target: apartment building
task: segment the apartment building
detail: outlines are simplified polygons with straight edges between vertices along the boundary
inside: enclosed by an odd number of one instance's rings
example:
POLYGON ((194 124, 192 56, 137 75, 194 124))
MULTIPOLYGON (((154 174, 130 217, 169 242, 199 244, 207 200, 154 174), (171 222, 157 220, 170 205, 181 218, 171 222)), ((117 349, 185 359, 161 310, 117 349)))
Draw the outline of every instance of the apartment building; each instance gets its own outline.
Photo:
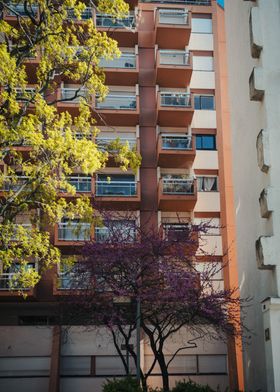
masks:
POLYGON ((237 230, 237 248, 240 288, 242 297, 252 297, 252 304, 248 311, 247 323, 252 332, 250 344, 244 346, 244 365, 245 385, 249 390, 280 391, 279 356, 280 352, 279 329, 280 325, 279 274, 279 193, 279 82, 279 69, 280 3, 273 0, 246 1, 240 0, 226 0, 226 19, 229 68, 230 101, 231 113, 234 187, 237 230))
MULTIPOLYGON (((103 102, 94 97, 92 102, 98 113, 96 119, 101 131, 96 138, 101 149, 116 137, 136 147, 142 157, 141 167, 136 174, 131 171, 124 173, 110 160, 106 168, 97 173, 94 178, 77 175, 68 180, 79 192, 92 196, 100 206, 118 211, 116 225, 122 225, 122 216, 129 207, 132 219, 137 220, 143 228, 150 225, 176 231, 183 221, 199 222, 210 219, 221 228, 205 238, 204 250, 223 259, 224 255, 230 259, 230 263, 216 279, 220 287, 236 287, 238 283, 235 248, 235 223, 231 174, 230 128, 228 102, 224 15, 224 9, 214 0, 129 1, 132 10, 129 18, 119 21, 107 15, 100 15, 90 8, 83 13, 83 19, 93 18, 100 31, 108 31, 119 43, 122 53, 119 59, 103 62, 110 92, 103 102)), ((66 331, 57 326, 55 317, 59 298, 70 289, 68 275, 60 268, 56 271, 48 271, 36 288, 26 292, 28 298, 23 300, 16 291, 8 289, 11 273, 0 277, 0 337, 3 343, 0 348, 0 390, 17 391, 20 382, 21 391, 99 391, 106 378, 123 374, 123 369, 110 337, 103 328, 86 330, 76 326, 66 331)), ((177 380, 191 376, 195 381, 224 389, 230 385, 231 390, 242 388, 242 367, 240 349, 235 342, 201 342, 198 347, 182 353, 170 370, 172 385, 177 380)), ((54 243, 66 254, 72 253, 87 240, 103 241, 108 233, 105 226, 91 228, 83 223, 80 231, 74 230, 80 222, 63 220, 51 232, 54 243)), ((79 86, 62 82, 56 93, 61 99, 71 97, 79 86)), ((61 101, 58 110, 67 110, 75 116, 78 101, 61 101)), ((151 353, 148 346, 143 343, 141 347, 142 364, 151 362, 151 353)), ((156 374, 150 377, 152 387, 160 384, 160 378, 156 374)), ((169 343, 175 345, 187 336, 183 332, 169 343)), ((8 21, 14 15, 6 15, 8 21)))

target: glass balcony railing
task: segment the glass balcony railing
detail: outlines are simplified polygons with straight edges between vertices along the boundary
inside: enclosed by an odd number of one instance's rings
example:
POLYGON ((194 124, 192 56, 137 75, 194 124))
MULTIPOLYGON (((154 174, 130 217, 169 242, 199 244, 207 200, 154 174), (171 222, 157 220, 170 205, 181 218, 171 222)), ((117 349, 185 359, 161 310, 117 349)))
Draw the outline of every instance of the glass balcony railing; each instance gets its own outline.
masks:
POLYGON ((211 5, 211 0, 141 0, 142 3, 156 3, 167 4, 190 5, 207 6, 211 5))
POLYGON ((67 181, 68 181, 71 186, 75 187, 76 191, 79 192, 91 192, 91 177, 87 177, 77 176, 76 177, 72 176, 73 177, 69 177, 67 181))
POLYGON ((162 135, 162 149, 165 150, 192 150, 192 137, 190 136, 166 136, 162 135))
POLYGON ((5 179, 3 184, 1 188, 2 191, 17 191, 21 189, 22 188, 28 187, 27 183, 29 178, 26 176, 19 176, 15 179, 11 177, 7 176, 5 179))
POLYGON ((130 225, 126 223, 123 224, 119 222, 114 223, 110 228, 106 227, 96 227, 95 230, 95 241, 100 243, 105 242, 118 242, 122 241, 125 243, 130 243, 135 241, 136 239, 136 232, 135 228, 134 223, 130 225))
POLYGON ((31 223, 23 223, 21 224, 15 224, 14 228, 13 229, 13 234, 11 240, 14 241, 20 241, 19 231, 19 227, 22 227, 27 233, 29 238, 30 235, 31 237, 32 225, 31 223))
POLYGON ((113 181, 109 182, 105 181, 96 181, 96 196, 129 197, 136 196, 137 190, 137 182, 133 181, 134 182, 129 182, 113 181))
POLYGON ((112 60, 108 60, 102 59, 99 64, 101 67, 106 68, 110 68, 129 69, 135 69, 136 67, 136 55, 132 53, 122 53, 121 57, 112 60))
POLYGON ((12 291, 13 290, 28 290, 31 288, 26 287, 22 287, 22 286, 16 279, 17 274, 15 273, 2 273, 0 276, 0 291, 4 291, 8 290, 12 291))
POLYGON ((135 28, 135 16, 136 15, 132 14, 124 18, 118 19, 111 15, 97 14, 96 17, 96 27, 113 28, 123 29, 126 28, 135 28))
POLYGON ((136 146, 136 138, 116 138, 118 137, 112 138, 104 138, 98 137, 96 140, 96 144, 97 144, 100 150, 105 151, 107 150, 109 145, 115 141, 117 139, 121 144, 126 145, 127 142, 128 144, 130 149, 134 149, 136 146))
POLYGON ((135 110, 137 106, 137 102, 136 95, 123 95, 119 94, 112 95, 114 94, 108 94, 103 102, 96 102, 96 107, 97 109, 118 110, 135 110))
POLYGON ((90 274, 85 272, 75 271, 71 271, 69 272, 63 272, 59 273, 57 285, 59 290, 83 290, 88 288, 90 283, 90 274))
POLYGON ((161 106, 181 107, 183 107, 188 108, 192 106, 191 95, 192 94, 186 93, 160 93, 160 100, 161 106))
MULTIPOLYGON (((81 16, 81 20, 88 20, 92 19, 93 15, 93 11, 91 7, 86 7, 81 13, 80 18, 81 16)), ((67 18, 70 20, 76 20, 78 19, 76 14, 73 8, 69 8, 67 12, 67 18)))
POLYGON ((69 102, 70 103, 79 103, 81 99, 82 98, 87 99, 87 91, 84 89, 83 88, 79 90, 74 88, 61 88, 61 99, 69 102), (76 95, 77 93, 77 97, 76 95))
POLYGON ((188 237, 190 230, 190 225, 183 223, 171 223, 169 224, 163 224, 163 227, 165 238, 172 241, 177 240, 186 240, 188 237))
POLYGON ((163 178, 163 194, 182 195, 194 194, 194 180, 193 178, 183 179, 171 179, 163 178))
POLYGON ((30 6, 28 3, 25 7, 25 5, 20 3, 19 4, 13 3, 9 3, 10 10, 7 9, 6 14, 8 16, 24 16, 22 17, 29 16, 30 13, 32 16, 32 17, 36 16, 38 11, 38 7, 34 5, 30 6))
POLYGON ((87 223, 74 223, 64 222, 58 224, 58 239, 61 241, 85 241, 90 240, 90 229, 91 225, 87 223))
POLYGON ((159 61, 160 65, 171 65, 186 66, 190 65, 190 56, 189 52, 184 51, 166 50, 160 50, 159 53, 159 61))
POLYGON ((159 24, 163 24, 182 25, 188 25, 189 18, 188 14, 189 13, 184 10, 176 9, 160 9, 159 12, 159 24))

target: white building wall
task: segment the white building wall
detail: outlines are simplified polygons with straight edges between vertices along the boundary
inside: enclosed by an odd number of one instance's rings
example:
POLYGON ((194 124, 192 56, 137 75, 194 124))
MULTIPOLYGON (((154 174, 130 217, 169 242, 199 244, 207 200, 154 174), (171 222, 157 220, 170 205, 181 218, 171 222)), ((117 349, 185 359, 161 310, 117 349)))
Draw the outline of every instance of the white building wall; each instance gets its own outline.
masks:
POLYGON ((273 249, 267 249, 270 255, 279 255, 280 237, 280 217, 279 198, 280 176, 280 157, 279 153, 280 139, 279 125, 280 121, 280 76, 279 72, 280 56, 279 46, 280 28, 280 2, 273 0, 260 0, 253 2, 238 0, 226 0, 225 2, 229 73, 232 136, 233 167, 237 231, 237 247, 239 267, 239 278, 242 297, 253 297, 252 306, 248 308, 246 325, 255 332, 251 335, 251 344, 244 346, 244 357, 245 385, 247 390, 259 390, 273 392, 280 391, 279 379, 278 375, 280 371, 279 364, 280 342, 271 331, 275 329, 274 322, 278 323, 277 330, 279 335, 279 327, 280 311, 274 309, 272 316, 270 308, 265 311, 263 320, 261 302, 268 297, 274 297, 279 298, 279 277, 278 273, 280 262, 279 258, 273 257, 269 260, 263 260, 272 266, 271 270, 258 269, 256 258, 255 241, 261 236, 273 236, 273 249), (257 162, 256 140, 261 129, 267 130, 269 137, 269 152, 271 166, 267 174, 259 169, 257 162), (249 78, 254 67, 258 67, 263 76, 264 98, 260 101, 250 101, 249 90, 249 78), (261 191, 269 186, 272 187, 276 202, 272 211, 267 218, 262 218, 260 214, 259 198, 261 191), (263 45, 259 58, 253 59, 251 55, 249 18, 251 7, 255 7, 254 12, 254 33, 257 43, 263 45), (264 336, 266 328, 270 334, 270 340, 266 341, 264 336), (273 351, 268 349, 269 344, 273 346, 273 351), (272 380, 277 380, 278 384, 273 384, 272 380), (275 351, 279 354, 274 356, 275 351))

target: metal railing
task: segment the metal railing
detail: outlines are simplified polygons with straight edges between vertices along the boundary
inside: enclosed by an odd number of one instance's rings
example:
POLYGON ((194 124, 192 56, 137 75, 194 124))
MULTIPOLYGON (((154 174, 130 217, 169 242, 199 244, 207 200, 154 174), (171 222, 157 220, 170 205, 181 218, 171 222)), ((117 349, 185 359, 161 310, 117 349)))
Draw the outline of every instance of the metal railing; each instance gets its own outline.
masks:
POLYGON ((31 5, 27 5, 27 12, 24 5, 25 4, 8 3, 10 4, 8 4, 11 9, 12 10, 7 9, 6 11, 6 15, 9 16, 18 16, 16 15, 23 16, 28 16, 29 14, 29 12, 32 16, 37 15, 38 9, 38 7, 34 5, 30 6, 31 5))
MULTIPOLYGON (((81 21, 82 20, 89 20, 93 18, 93 9, 90 7, 86 7, 80 14, 81 21)), ((75 10, 71 8, 70 7, 67 11, 67 18, 70 20, 76 20, 78 19, 75 13, 75 10)))
POLYGON ((163 50, 159 50, 159 63, 162 65, 190 65, 190 53, 187 51, 164 50, 163 50))
POLYGON ((185 136, 166 136, 162 135, 162 149, 167 150, 192 150, 192 137, 187 135, 185 136))
POLYGON ((107 150, 109 145, 117 139, 120 143, 125 145, 127 142, 131 150, 135 148, 136 146, 136 138, 117 138, 117 137, 113 138, 99 138, 99 136, 96 140, 96 144, 97 144, 99 149, 103 151, 107 150))
POLYGON ((99 109, 103 109, 122 110, 135 110, 137 106, 137 102, 136 95, 118 95, 108 94, 104 100, 104 101, 100 102, 96 101, 96 108, 99 109))
POLYGON ((75 188, 77 192, 91 192, 91 177, 72 176, 67 179, 67 180, 69 184, 75 188))
POLYGON ((70 103, 79 103, 81 98, 87 99, 87 90, 82 88, 82 89, 79 90, 74 88, 61 88, 61 99, 64 100, 68 101, 70 103), (77 91, 78 91, 78 95, 76 98, 75 95, 77 91))
POLYGON ((192 106, 191 94, 189 93, 167 93, 161 92, 160 95, 160 100, 161 106, 183 107, 184 107, 188 108, 192 106))
POLYGON ((136 15, 132 14, 124 18, 118 19, 111 15, 101 14, 97 14, 96 17, 96 26, 98 27, 113 28, 117 28, 121 29, 126 28, 135 28, 135 16, 136 15))
POLYGON ((88 288, 90 283, 90 274, 88 273, 82 272, 76 271, 78 272, 69 271, 71 272, 60 272, 58 276, 57 283, 57 288, 61 290, 83 290, 88 288))
MULTIPOLYGON (((1 188, 2 191, 18 191, 24 185, 25 185, 29 178, 30 177, 24 176, 18 176, 16 180, 15 179, 9 176, 6 176, 3 184, 1 188)), ((27 186, 29 186, 28 184, 27 186)))
POLYGON ((87 223, 73 223, 65 222, 63 223, 59 223, 58 226, 58 239, 61 241, 85 241, 90 240, 90 229, 91 225, 87 223))
POLYGON ((105 181, 96 181, 96 196, 107 196, 112 197, 110 196, 123 197, 127 197, 136 196, 137 192, 137 182, 135 181, 131 182, 119 181, 113 181, 109 182, 105 181))
POLYGON ((21 286, 15 277, 18 274, 14 273, 2 273, 0 276, 0 291, 4 291, 9 290, 11 291, 16 290, 28 290, 31 288, 29 287, 21 287, 21 286))
POLYGON ((16 88, 16 100, 19 102, 24 102, 29 101, 32 97, 32 96, 35 92, 35 88, 29 87, 27 87, 23 89, 19 88, 16 88))
POLYGON ((101 59, 100 63, 98 64, 102 67, 107 68, 111 68, 130 69, 135 69, 136 67, 136 55, 132 53, 122 53, 120 57, 112 60, 101 59))
POLYGON ((211 0, 141 0, 142 3, 154 3, 169 4, 192 5, 207 6, 211 5, 211 0))
POLYGON ((162 179, 163 189, 162 187, 163 194, 186 195, 189 194, 194 194, 194 180, 193 178, 183 179, 170 179, 164 178, 162 179))
POLYGON ((113 226, 109 228, 107 227, 96 227, 95 230, 95 241, 100 243, 108 241, 122 241, 126 243, 131 243, 135 241, 136 239, 136 231, 134 227, 135 226, 127 226, 124 224, 123 228, 119 225, 115 227, 112 225, 113 226))
POLYGON ((188 25, 189 21, 189 16, 187 11, 178 9, 173 9, 175 10, 169 9, 159 9, 159 23, 162 24, 186 25, 188 25))

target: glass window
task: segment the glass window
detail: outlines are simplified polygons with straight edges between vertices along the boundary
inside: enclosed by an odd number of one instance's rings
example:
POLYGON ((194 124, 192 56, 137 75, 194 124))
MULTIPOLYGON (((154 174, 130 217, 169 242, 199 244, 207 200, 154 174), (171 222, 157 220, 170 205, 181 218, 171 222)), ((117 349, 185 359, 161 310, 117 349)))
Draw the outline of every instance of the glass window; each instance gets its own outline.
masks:
POLYGON ((194 98, 194 108, 197 110, 215 110, 214 96, 212 95, 195 95, 194 98))
POLYGON ((198 192, 211 192, 218 191, 218 184, 217 177, 211 176, 213 177, 199 177, 198 175, 197 180, 198 192))
POLYGON ((216 136, 214 135, 196 135, 196 149, 199 150, 216 150, 216 136))
POLYGON ((212 32, 212 19, 206 18, 194 18, 193 16, 192 21, 192 33, 204 33, 211 34, 212 32))
POLYGON ((213 71, 214 67, 213 61, 213 57, 211 56, 193 56, 193 70, 196 71, 213 71))

